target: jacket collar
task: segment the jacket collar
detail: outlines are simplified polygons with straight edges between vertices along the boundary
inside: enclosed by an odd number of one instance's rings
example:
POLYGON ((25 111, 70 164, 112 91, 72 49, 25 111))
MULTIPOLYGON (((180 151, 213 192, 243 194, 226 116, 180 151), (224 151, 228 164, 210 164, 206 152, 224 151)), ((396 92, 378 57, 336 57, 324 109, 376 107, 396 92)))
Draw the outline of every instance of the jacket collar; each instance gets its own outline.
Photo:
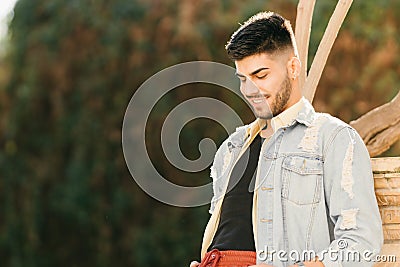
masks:
POLYGON ((301 100, 304 104, 303 107, 298 114, 296 121, 307 126, 308 127, 310 126, 315 118, 316 113, 313 107, 309 101, 303 97, 301 100))
POLYGON ((293 123, 296 119, 299 113, 303 108, 304 106, 304 102, 302 98, 299 101, 290 107, 273 118, 271 120, 271 124, 274 131, 275 133, 279 128, 283 128, 293 124, 293 123))

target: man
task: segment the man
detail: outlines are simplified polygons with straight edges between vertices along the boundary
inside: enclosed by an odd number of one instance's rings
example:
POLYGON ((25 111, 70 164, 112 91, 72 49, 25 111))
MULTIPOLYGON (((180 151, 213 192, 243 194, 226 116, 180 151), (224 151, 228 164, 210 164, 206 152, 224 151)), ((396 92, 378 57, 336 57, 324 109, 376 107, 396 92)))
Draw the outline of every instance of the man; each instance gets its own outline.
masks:
POLYGON ((192 262, 192 266, 373 266, 371 260, 379 251, 383 241, 380 217, 374 192, 370 159, 364 143, 354 129, 340 120, 326 114, 316 113, 310 103, 302 97, 298 81, 301 66, 292 29, 289 22, 276 13, 262 12, 249 19, 233 34, 226 47, 229 56, 235 63, 237 74, 241 82, 241 92, 252 106, 257 118, 253 123, 239 128, 218 148, 211 171, 214 188, 214 194, 210 209, 211 217, 205 231, 202 245, 202 263, 192 262))

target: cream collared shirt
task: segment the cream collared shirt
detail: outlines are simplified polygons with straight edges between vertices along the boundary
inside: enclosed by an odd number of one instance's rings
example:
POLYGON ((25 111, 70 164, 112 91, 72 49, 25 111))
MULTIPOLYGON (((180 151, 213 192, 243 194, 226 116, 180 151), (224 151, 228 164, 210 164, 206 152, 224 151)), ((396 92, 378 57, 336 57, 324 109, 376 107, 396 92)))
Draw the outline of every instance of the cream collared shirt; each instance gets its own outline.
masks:
POLYGON ((275 132, 280 128, 290 125, 297 117, 299 112, 300 112, 304 105, 304 103, 303 99, 300 99, 299 101, 281 113, 277 116, 271 119, 271 124, 274 131, 275 132))

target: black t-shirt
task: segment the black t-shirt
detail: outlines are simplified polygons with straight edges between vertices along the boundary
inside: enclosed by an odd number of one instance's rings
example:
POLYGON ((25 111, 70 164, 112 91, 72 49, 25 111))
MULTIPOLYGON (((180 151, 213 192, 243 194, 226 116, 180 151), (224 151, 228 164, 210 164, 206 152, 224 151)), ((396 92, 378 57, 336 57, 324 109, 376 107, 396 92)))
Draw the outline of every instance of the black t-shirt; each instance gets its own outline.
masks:
POLYGON ((226 250, 255 251, 252 222, 252 211, 253 195, 256 172, 261 146, 261 138, 258 134, 245 152, 237 162, 232 171, 228 186, 227 192, 223 200, 219 224, 215 235, 213 241, 207 251, 213 250, 211 249, 226 250))

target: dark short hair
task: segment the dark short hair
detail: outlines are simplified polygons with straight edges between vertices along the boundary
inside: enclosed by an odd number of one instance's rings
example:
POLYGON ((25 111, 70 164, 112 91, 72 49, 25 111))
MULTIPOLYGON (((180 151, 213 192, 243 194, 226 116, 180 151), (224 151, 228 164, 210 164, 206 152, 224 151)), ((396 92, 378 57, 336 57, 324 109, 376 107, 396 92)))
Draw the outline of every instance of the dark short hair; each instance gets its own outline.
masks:
POLYGON ((229 57, 233 60, 240 60, 248 56, 260 53, 267 52, 272 54, 279 51, 283 51, 292 47, 294 54, 297 55, 297 50, 292 29, 290 25, 290 22, 277 13, 271 12, 260 12, 249 19, 234 32, 225 47, 229 57))

